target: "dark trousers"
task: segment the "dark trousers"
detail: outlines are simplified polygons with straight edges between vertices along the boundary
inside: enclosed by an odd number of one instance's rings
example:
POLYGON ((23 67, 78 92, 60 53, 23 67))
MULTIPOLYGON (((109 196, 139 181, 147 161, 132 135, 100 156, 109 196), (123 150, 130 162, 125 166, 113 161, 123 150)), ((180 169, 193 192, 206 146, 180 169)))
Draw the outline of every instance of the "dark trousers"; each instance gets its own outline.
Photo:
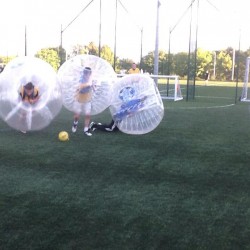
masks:
POLYGON ((108 132, 112 132, 117 131, 119 130, 114 121, 113 119, 109 124, 94 124, 92 128, 99 129, 97 130, 108 132))

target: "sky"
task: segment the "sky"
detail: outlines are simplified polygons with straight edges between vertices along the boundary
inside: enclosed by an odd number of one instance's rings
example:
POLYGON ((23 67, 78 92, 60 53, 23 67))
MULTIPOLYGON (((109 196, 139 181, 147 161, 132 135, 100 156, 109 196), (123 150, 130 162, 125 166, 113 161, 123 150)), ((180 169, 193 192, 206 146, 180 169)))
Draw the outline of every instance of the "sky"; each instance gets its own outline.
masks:
MULTIPOLYGON (((100 8, 100 0, 77 0, 65 1, 53 0, 49 1, 43 0, 9 0, 1 3, 0 14, 0 56, 10 56, 14 55, 23 56, 25 52, 25 26, 26 28, 27 54, 32 55, 43 48, 60 46, 61 38, 63 46, 68 52, 75 44, 88 45, 90 41, 99 46, 100 8), (61 37, 61 28, 63 31, 61 37)), ((225 0, 159 0, 158 48, 167 52, 171 45, 171 52, 189 51, 190 23, 192 24, 192 32, 196 29, 195 20, 198 12, 198 47, 207 50, 218 50, 233 47, 245 50, 250 47, 250 15, 248 15, 248 1, 244 0, 231 1, 225 0), (197 3, 200 4, 197 13, 197 3), (191 22, 191 9, 193 14, 191 22)), ((157 0, 117 0, 117 20, 116 16, 116 0, 101 0, 101 45, 107 45, 114 51, 116 46, 116 55, 120 58, 129 58, 139 63, 142 47, 142 57, 155 50, 156 40, 157 12, 157 0)))

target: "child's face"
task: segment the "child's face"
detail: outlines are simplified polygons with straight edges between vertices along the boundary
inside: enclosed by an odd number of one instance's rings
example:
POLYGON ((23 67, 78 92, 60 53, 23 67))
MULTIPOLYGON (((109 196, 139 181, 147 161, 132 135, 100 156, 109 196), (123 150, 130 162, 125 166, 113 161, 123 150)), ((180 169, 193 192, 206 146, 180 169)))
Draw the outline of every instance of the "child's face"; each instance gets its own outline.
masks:
POLYGON ((31 96, 33 93, 34 89, 25 89, 26 94, 29 96, 31 96))

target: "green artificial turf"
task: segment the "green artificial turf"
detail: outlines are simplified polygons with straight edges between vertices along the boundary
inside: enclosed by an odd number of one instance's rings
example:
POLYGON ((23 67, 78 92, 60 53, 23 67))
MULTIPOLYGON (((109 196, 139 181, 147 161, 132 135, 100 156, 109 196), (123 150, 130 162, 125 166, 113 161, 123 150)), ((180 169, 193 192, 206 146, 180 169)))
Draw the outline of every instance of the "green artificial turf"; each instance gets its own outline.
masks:
MULTIPOLYGON (((0 121, 0 250, 36 250, 129 249, 139 249, 143 250, 164 249, 250 249, 250 117, 249 104, 237 102, 235 106, 235 88, 220 86, 199 86, 196 90, 197 97, 191 101, 184 100, 176 102, 164 100, 165 114, 163 120, 156 129, 146 135, 130 135, 119 132, 114 133, 94 132, 92 137, 85 137, 80 129, 76 134, 71 134, 72 114, 64 108, 48 127, 40 131, 23 134, 8 127, 5 122, 0 121), (69 131, 70 140, 66 142, 59 142, 58 133, 63 130, 69 131)), ((107 110, 91 119, 100 122, 109 122, 110 114, 107 110)))

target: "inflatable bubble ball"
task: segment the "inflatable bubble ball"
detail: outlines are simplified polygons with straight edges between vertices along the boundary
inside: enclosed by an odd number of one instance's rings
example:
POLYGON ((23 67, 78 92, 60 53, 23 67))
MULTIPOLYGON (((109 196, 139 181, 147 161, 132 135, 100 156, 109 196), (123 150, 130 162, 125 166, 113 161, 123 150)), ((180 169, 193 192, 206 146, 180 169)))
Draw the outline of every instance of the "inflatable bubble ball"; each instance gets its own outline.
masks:
POLYGON ((6 66, 4 70, 0 75, 0 117, 11 127, 17 130, 27 131, 36 130, 40 130, 48 126, 55 117, 60 111, 62 107, 61 89, 59 84, 59 80, 57 74, 50 64, 38 58, 24 56, 26 57, 18 57, 9 62, 6 66))
POLYGON ((92 55, 78 55, 66 61, 59 69, 58 74, 60 81, 62 92, 63 105, 70 111, 81 114, 85 114, 85 108, 86 103, 91 103, 91 115, 95 115, 102 112, 109 106, 111 102, 113 85, 114 85, 117 79, 116 74, 111 65, 105 60, 99 57, 92 55))
POLYGON ((114 121, 115 121, 120 131, 129 134, 143 134, 148 133, 155 129, 160 123, 164 115, 164 108, 162 100, 158 89, 154 81, 150 76, 141 74, 130 74, 132 75, 127 75, 119 79, 115 85, 114 84, 112 102, 109 108, 114 121))

